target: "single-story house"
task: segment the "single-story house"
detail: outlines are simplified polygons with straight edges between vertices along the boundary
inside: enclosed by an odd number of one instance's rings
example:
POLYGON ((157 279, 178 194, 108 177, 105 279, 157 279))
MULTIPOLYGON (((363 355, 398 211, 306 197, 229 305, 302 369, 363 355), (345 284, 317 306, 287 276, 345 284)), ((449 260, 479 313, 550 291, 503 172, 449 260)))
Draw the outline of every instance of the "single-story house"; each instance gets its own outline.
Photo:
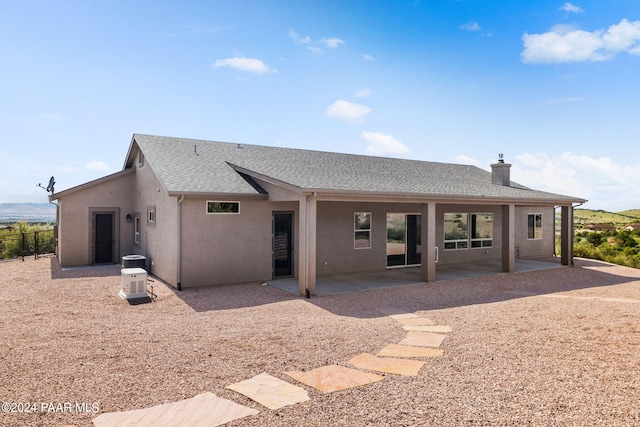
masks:
POLYGON ((58 234, 57 255, 62 267, 120 262, 122 255, 145 255, 149 272, 178 289, 202 286, 271 280, 275 278, 297 277, 301 295, 315 293, 317 276, 351 272, 365 272, 420 265, 422 281, 435 281, 438 265, 499 260, 504 272, 513 272, 516 257, 531 258, 554 255, 555 208, 561 207, 562 264, 573 264, 573 207, 585 199, 533 190, 510 180, 510 164, 498 160, 489 172, 474 166, 316 151, 134 134, 121 171, 51 195, 58 203, 58 234))
POLYGON ((615 226, 611 224, 603 223, 596 223, 592 224, 589 224, 585 226, 586 229, 591 231, 598 232, 603 232, 608 231, 615 230, 615 226))

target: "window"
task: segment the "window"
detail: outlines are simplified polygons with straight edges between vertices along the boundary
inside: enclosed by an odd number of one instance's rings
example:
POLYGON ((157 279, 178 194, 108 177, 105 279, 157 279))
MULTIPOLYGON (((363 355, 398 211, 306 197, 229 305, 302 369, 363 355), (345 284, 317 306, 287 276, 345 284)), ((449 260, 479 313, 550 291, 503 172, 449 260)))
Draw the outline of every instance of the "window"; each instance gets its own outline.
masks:
POLYGON ((156 211, 155 206, 150 206, 152 207, 147 207, 147 223, 152 226, 156 225, 155 224, 156 215, 156 211))
POLYGON ((471 231, 470 235, 471 239, 471 248, 492 247, 493 219, 493 214, 489 213, 475 213, 471 215, 471 231))
POLYGON ((354 249, 366 249, 371 248, 370 231, 371 233, 371 213, 363 212, 356 212, 354 215, 354 249))
POLYGON ((468 214, 464 213, 444 213, 444 250, 464 249, 468 248, 468 214))
POLYGON ((493 213, 444 213, 444 250, 450 250, 492 247, 493 225, 493 213))
POLYGON ((240 202, 227 202, 207 201, 206 210, 207 214, 239 214, 240 202))
POLYGON ((135 244, 139 245, 140 243, 140 216, 135 216, 134 221, 134 240, 135 244))
POLYGON ((528 214, 528 239, 542 239, 542 216, 541 212, 536 214, 528 214))

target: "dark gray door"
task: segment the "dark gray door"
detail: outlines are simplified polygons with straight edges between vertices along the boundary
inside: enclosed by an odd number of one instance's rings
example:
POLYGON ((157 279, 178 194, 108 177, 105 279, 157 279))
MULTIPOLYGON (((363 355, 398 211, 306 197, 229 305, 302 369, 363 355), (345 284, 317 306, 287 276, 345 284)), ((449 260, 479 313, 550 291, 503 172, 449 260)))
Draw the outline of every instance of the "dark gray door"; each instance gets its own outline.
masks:
POLYGON ((114 234, 114 213, 94 213, 94 263, 99 264, 114 263, 114 245, 115 241, 114 234))
POLYGON ((273 212, 273 277, 285 277, 293 275, 293 212, 273 212))

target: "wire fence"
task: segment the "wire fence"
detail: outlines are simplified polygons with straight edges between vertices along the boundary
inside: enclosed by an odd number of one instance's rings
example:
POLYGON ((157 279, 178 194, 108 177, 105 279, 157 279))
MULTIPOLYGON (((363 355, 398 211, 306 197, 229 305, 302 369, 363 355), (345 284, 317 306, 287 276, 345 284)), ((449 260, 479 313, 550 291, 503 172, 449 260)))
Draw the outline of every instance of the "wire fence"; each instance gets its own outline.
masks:
POLYGON ((34 256, 37 260, 40 256, 54 254, 55 250, 55 228, 26 232, 7 232, 5 229, 0 235, 0 259, 9 259, 24 258, 30 256, 34 256))

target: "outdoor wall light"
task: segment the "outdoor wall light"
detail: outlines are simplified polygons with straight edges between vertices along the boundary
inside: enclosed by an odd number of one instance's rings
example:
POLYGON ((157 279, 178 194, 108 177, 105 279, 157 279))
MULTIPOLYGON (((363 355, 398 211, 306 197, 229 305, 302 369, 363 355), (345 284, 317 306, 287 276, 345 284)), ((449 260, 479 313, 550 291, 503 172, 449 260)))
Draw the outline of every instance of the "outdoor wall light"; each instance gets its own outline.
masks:
POLYGON ((126 222, 131 222, 132 218, 130 214, 127 214, 126 217, 126 222))

